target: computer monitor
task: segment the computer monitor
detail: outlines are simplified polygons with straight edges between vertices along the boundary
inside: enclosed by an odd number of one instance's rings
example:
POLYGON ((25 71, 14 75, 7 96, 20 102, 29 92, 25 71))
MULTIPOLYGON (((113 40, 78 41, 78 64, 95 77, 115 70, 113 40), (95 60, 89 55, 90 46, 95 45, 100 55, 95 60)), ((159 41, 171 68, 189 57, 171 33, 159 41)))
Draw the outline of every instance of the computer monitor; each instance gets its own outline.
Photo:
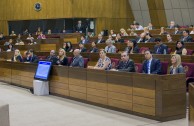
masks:
POLYGON ((52 62, 46 61, 39 61, 38 66, 36 72, 34 76, 35 79, 46 81, 48 80, 51 68, 52 64, 52 62))

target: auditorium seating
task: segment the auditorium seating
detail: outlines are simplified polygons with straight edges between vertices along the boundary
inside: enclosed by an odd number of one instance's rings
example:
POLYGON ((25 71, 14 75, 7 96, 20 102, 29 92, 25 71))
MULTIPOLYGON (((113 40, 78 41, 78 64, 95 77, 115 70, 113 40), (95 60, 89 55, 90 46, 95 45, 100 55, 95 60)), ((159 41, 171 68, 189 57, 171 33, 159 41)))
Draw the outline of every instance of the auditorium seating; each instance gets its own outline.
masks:
POLYGON ((187 55, 192 55, 193 54, 193 50, 189 49, 187 49, 187 55))
POLYGON ((68 65, 70 65, 73 60, 73 57, 67 57, 68 59, 68 65))
POLYGON ((117 68, 117 67, 119 63, 119 59, 113 58, 111 58, 112 68, 117 68))
POLYGON ((88 58, 84 58, 84 68, 87 68, 89 60, 88 58))
POLYGON ((141 47, 139 51, 140 54, 144 54, 145 51, 150 49, 147 47, 141 47))
POLYGON ((142 69, 143 65, 140 63, 135 63, 135 69, 137 73, 142 73, 142 69))
POLYGON ((189 86, 189 90, 190 88, 189 93, 189 126, 193 126, 194 124, 194 83, 190 83, 189 86))
POLYGON ((194 63, 187 63, 183 62, 182 64, 185 70, 186 74, 186 85, 188 91, 188 87, 190 82, 194 82, 194 63))

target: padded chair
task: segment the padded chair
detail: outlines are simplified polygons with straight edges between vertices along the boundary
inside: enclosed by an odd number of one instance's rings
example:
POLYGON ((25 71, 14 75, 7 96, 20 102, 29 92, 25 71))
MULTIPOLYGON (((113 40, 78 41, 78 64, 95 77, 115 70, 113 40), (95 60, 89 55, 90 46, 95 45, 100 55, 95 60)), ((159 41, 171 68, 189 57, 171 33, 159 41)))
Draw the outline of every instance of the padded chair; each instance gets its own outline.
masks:
POLYGON ((137 73, 142 73, 142 71, 143 65, 140 63, 135 63, 135 69, 137 73))
POLYGON ((147 47, 141 47, 139 51, 140 54, 144 54, 145 51, 150 49, 147 47))
POLYGON ((113 58, 111 58, 112 68, 116 68, 117 67, 119 63, 119 59, 113 58))
POLYGON ((70 65, 73 60, 73 57, 67 57, 68 61, 68 67, 70 65))
POLYGON ((163 62, 161 62, 162 72, 163 76, 165 74, 167 74, 168 70, 168 68, 169 62, 165 61, 163 62))
POLYGON ((168 48, 168 54, 171 54, 172 50, 172 48, 168 48))
POLYGON ((38 56, 38 59, 41 60, 46 60, 46 56, 38 56))
POLYGON ((187 55, 192 55, 193 54, 193 50, 189 49, 187 49, 187 55))
POLYGON ((194 82, 194 63, 182 63, 183 66, 185 70, 186 76, 186 82, 187 92, 188 90, 188 85, 190 82, 194 82))
POLYGON ((89 59, 88 58, 84 58, 84 68, 87 68, 88 63, 89 59))

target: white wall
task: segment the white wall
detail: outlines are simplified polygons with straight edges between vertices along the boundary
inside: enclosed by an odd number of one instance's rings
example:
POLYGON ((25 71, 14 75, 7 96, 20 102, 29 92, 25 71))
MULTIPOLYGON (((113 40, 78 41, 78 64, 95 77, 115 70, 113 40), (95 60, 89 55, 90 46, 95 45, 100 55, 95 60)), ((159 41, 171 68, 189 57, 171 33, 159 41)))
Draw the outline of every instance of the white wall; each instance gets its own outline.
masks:
POLYGON ((141 24, 141 25, 146 26, 147 26, 149 22, 151 22, 149 10, 147 0, 129 0, 129 3, 131 6, 132 11, 134 15, 135 20, 141 24))
POLYGON ((165 11, 166 13, 168 25, 170 21, 174 21, 177 23, 175 24, 184 25, 189 25, 194 24, 194 0, 163 0, 164 4, 165 11))

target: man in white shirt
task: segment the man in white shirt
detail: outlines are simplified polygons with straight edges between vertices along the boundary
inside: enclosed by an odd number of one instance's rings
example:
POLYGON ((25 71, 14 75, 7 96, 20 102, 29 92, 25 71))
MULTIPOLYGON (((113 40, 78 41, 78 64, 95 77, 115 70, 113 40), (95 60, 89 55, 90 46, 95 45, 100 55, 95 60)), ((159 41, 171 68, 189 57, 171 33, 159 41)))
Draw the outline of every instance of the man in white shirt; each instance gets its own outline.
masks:
POLYGON ((138 23, 136 23, 135 26, 135 30, 143 30, 144 29, 143 26, 142 26, 138 23))

